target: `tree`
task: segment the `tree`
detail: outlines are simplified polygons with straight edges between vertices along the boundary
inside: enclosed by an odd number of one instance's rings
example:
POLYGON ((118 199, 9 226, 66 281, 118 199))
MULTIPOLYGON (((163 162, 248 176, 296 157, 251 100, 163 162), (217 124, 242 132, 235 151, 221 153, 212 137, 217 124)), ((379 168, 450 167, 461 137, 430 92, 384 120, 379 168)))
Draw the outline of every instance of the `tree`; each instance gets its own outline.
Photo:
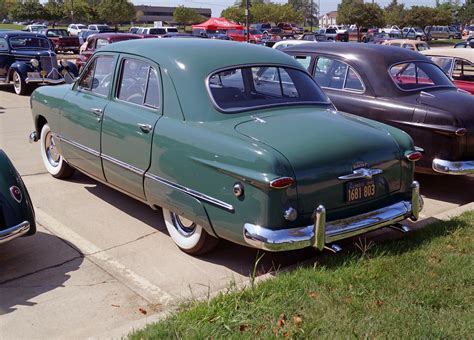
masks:
POLYGON ((175 10, 173 14, 173 19, 178 23, 184 25, 188 25, 198 23, 204 21, 204 17, 201 15, 195 10, 191 8, 188 8, 184 6, 178 6, 175 10))
POLYGON ((70 17, 72 22, 81 21, 92 21, 97 18, 96 12, 94 7, 89 4, 87 0, 64 0, 64 13, 65 17, 70 17))
POLYGON ((303 16, 303 20, 304 24, 310 23, 314 23, 318 16, 319 12, 317 1, 307 0, 288 0, 288 4, 293 7, 294 10, 302 14, 303 16))
POLYGON ((409 26, 413 26, 423 28, 429 25, 433 25, 433 18, 436 14, 435 9, 430 7, 424 6, 412 6, 406 13, 406 21, 409 26))
POLYGON ((241 23, 245 22, 245 9, 240 7, 235 6, 231 6, 222 11, 221 16, 229 20, 233 21, 237 23, 241 23))
POLYGON ((466 25, 466 24, 470 24, 473 22, 474 18, 474 3, 472 0, 470 3, 466 2, 466 3, 461 9, 459 12, 458 18, 461 24, 466 25))
POLYGON ((384 9, 384 14, 385 20, 388 25, 396 25, 400 27, 406 26, 406 22, 405 18, 406 14, 405 6, 403 3, 399 4, 397 0, 392 0, 384 9))
POLYGON ((48 21, 52 21, 53 25, 53 29, 54 27, 56 22, 64 18, 64 1, 62 0, 48 0, 48 1, 44 6, 44 11, 45 17, 48 21))
POLYGON ((103 20, 107 22, 115 25, 115 29, 118 29, 117 25, 124 22, 129 22, 134 19, 136 14, 134 5, 127 0, 101 0, 97 7, 97 13, 99 20, 103 20))
POLYGON ((40 4, 39 0, 17 0, 13 5, 10 11, 10 16, 17 20, 32 20, 39 19, 44 17, 44 7, 40 4))
POLYGON ((384 13, 378 4, 366 4, 359 0, 342 0, 341 4, 338 7, 338 23, 351 24, 355 24, 357 28, 358 42, 361 39, 360 28, 368 28, 371 26, 378 26, 380 27, 385 25, 384 13))

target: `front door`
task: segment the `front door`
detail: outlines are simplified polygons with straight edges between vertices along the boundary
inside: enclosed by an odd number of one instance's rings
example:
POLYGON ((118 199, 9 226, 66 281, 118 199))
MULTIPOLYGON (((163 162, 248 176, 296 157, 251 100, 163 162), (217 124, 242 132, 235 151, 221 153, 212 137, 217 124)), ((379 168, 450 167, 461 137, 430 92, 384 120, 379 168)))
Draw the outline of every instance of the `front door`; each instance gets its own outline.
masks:
POLYGON ((141 199, 145 199, 143 187, 144 174, 150 166, 153 131, 156 123, 161 116, 160 74, 158 66, 147 60, 136 57, 130 57, 125 55, 120 58, 115 82, 117 85, 110 102, 106 107, 102 127, 102 140, 101 147, 104 172, 107 182, 141 199))
POLYGON ((60 137, 62 150, 65 157, 71 165, 99 179, 104 180, 104 177, 100 155, 100 138, 103 114, 108 102, 109 94, 113 78, 113 74, 115 63, 115 56, 105 54, 96 56, 87 66, 80 79, 74 86, 72 91, 68 92, 64 99, 64 103, 60 128, 60 137))

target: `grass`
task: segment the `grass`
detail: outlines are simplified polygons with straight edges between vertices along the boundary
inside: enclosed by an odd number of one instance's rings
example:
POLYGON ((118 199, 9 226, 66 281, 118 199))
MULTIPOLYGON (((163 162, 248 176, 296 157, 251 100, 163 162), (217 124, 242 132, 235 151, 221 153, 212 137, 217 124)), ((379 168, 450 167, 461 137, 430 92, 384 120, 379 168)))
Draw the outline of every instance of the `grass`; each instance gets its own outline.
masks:
POLYGON ((276 278, 249 287, 243 290, 230 289, 228 293, 203 302, 193 301, 182 305, 177 313, 162 321, 130 335, 130 339, 191 338, 269 338, 274 336, 300 338, 449 338, 469 339, 474 333, 474 264, 473 260, 474 242, 474 210, 450 221, 435 223, 400 239, 378 244, 362 241, 358 242, 354 250, 333 256, 321 255, 313 267, 299 268, 289 273, 280 273, 276 278))
POLYGON ((21 25, 9 24, 0 24, 0 30, 5 29, 16 30, 20 30, 24 28, 25 27, 21 25))
POLYGON ((453 46, 458 43, 466 41, 462 39, 454 39, 448 40, 450 39, 446 39, 444 40, 432 40, 429 42, 427 43, 431 46, 453 46))

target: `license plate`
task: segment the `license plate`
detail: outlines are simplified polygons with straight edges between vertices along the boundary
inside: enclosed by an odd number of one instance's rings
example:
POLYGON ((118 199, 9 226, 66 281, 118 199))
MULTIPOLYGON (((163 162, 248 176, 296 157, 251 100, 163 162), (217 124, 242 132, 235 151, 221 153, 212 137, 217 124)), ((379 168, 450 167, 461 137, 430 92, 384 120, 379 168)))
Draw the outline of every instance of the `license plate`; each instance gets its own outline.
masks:
POLYGON ((353 203, 353 202, 365 200, 376 196, 376 186, 374 180, 362 180, 358 181, 350 182, 346 184, 346 202, 349 203, 353 203))
POLYGON ((27 77, 30 78, 41 78, 40 73, 38 72, 27 72, 27 77))

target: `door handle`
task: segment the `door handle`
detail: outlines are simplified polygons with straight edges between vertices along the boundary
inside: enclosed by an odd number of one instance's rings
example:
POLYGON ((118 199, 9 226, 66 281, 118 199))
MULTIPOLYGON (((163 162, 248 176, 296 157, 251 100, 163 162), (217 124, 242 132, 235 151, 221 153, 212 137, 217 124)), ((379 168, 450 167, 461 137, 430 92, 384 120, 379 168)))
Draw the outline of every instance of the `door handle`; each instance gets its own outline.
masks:
POLYGON ((148 133, 152 130, 152 126, 150 124, 146 124, 138 123, 138 125, 140 128, 144 133, 148 133))
POLYGON ((103 110, 99 108, 92 108, 91 110, 94 115, 96 115, 98 121, 100 122, 102 117, 103 110))

